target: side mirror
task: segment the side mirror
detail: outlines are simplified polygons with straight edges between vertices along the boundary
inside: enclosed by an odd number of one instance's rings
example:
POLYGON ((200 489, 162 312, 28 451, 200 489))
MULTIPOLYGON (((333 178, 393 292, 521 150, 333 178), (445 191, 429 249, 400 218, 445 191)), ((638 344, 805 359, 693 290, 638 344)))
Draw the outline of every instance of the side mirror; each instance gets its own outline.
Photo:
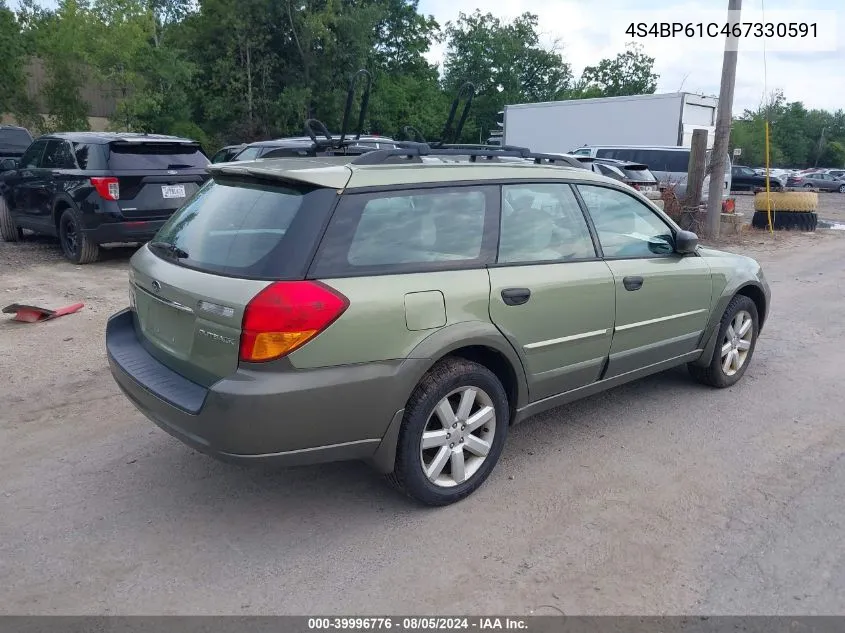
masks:
POLYGON ((8 158, 0 161, 0 172, 4 171, 8 171, 12 170, 17 169, 18 165, 18 161, 16 159, 8 158))
POLYGON ((682 254, 689 254, 695 252, 698 246, 699 238, 695 233, 684 230, 677 231, 675 238, 675 252, 682 254))

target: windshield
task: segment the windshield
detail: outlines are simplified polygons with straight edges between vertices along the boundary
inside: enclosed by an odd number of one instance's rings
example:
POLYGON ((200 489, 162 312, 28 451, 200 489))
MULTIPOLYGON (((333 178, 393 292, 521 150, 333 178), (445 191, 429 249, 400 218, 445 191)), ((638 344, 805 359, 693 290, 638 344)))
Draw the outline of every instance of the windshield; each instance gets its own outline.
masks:
POLYGON ((255 159, 258 155, 261 149, 260 147, 247 147, 238 154, 231 160, 236 161, 244 161, 251 160, 255 159))
POLYGON ((0 129, 0 153, 5 152, 9 152, 22 153, 32 142, 32 138, 26 130, 17 128, 0 129))

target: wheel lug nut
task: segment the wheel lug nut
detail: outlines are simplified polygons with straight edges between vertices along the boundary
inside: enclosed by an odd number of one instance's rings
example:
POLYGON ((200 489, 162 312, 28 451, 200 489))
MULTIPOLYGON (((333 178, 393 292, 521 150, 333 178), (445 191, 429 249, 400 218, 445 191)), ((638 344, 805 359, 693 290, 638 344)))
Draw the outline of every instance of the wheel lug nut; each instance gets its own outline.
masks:
POLYGON ((447 433, 446 437, 447 437, 448 440, 451 436, 451 433, 447 433))
POLYGON ((461 428, 462 431, 465 430, 466 426, 464 425, 462 425, 461 428))
POLYGON ((450 448, 454 448, 455 444, 454 443, 450 443, 450 448))
POLYGON ((464 442, 464 438, 460 438, 459 442, 462 443, 464 442))

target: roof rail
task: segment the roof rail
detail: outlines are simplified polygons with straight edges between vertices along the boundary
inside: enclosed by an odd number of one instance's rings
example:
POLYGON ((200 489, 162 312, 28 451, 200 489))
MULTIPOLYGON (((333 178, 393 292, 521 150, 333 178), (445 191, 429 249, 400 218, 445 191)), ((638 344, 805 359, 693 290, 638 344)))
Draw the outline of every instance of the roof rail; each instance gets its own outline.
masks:
POLYGON ((429 156, 467 156, 470 162, 477 162, 478 157, 490 160, 503 157, 530 160, 536 164, 552 164, 584 169, 583 165, 571 157, 560 155, 536 153, 527 148, 512 146, 494 146, 450 144, 436 145, 414 142, 401 142, 396 149, 383 149, 371 151, 361 155, 352 160, 350 164, 359 165, 377 165, 386 163, 395 158, 411 160, 429 156))

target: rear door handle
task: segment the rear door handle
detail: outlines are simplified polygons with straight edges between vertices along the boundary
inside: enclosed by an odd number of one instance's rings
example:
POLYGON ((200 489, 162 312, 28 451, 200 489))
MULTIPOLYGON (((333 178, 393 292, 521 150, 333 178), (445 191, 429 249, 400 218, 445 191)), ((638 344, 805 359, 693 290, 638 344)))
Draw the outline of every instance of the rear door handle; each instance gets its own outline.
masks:
POLYGON ((512 306, 525 304, 529 301, 531 293, 530 289, 526 288, 506 288, 501 291, 501 295, 503 300, 506 305, 512 306))
POLYGON ((643 278, 640 276, 627 276, 623 278, 623 284, 626 290, 630 291, 634 291, 638 290, 642 287, 643 283, 643 278))

